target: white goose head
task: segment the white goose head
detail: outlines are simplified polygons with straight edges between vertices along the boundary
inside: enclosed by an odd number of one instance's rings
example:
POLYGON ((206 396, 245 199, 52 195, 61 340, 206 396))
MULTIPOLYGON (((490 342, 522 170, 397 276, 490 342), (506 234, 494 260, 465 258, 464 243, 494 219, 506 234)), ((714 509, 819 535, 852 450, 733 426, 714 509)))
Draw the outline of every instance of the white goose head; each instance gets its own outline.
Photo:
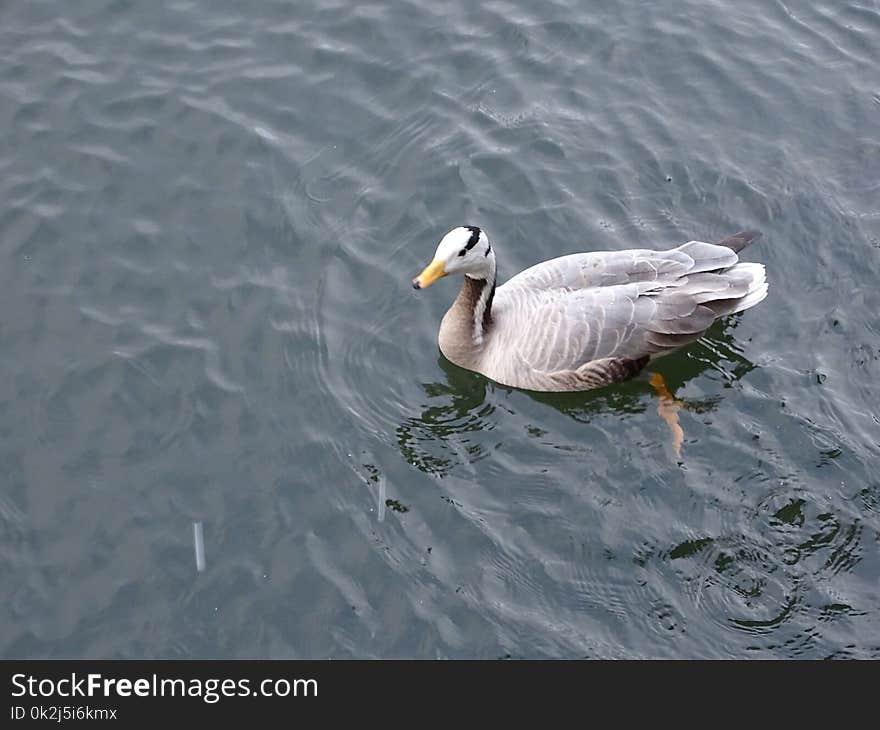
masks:
POLYGON ((487 235, 477 226, 462 226, 453 229, 443 236, 437 247, 433 260, 413 281, 413 287, 417 289, 425 288, 440 278, 449 274, 462 273, 474 279, 484 279, 493 284, 495 273, 495 257, 487 235))

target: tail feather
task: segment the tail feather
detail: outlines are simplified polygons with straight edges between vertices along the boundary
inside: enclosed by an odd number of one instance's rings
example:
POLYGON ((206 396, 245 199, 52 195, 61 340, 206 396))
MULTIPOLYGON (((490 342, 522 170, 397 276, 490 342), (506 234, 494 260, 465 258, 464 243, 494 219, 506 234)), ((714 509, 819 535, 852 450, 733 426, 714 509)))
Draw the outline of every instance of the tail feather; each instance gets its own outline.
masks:
POLYGON ((740 297, 714 300, 703 304, 712 309, 716 317, 724 316, 745 310, 757 304, 767 296, 768 288, 764 264, 752 263, 739 263, 727 271, 749 276, 750 280, 747 291, 740 297))
POLYGON ((742 250, 762 236, 762 232, 755 230, 747 230, 732 235, 718 242, 717 245, 723 246, 732 250, 737 253, 742 250))

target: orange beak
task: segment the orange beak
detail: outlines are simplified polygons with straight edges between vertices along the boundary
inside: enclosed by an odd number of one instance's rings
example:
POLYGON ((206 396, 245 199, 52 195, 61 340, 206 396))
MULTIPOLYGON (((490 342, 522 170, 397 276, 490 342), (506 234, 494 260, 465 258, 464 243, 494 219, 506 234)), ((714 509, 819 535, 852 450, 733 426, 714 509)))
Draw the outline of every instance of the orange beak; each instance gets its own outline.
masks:
POLYGON ((412 281, 414 289, 422 289, 429 286, 440 278, 446 275, 445 267, 443 261, 439 259, 435 259, 412 281))

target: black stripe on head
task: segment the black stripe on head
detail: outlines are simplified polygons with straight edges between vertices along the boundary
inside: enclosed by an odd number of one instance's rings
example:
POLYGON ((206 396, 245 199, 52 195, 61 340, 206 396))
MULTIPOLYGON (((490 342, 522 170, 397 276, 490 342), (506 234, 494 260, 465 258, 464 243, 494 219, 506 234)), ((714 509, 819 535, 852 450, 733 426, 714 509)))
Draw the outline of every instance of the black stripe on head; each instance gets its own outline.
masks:
POLYGON ((481 232, 480 228, 475 226, 466 226, 467 230, 471 231, 471 235, 465 247, 467 251, 471 249, 475 246, 479 239, 481 232))

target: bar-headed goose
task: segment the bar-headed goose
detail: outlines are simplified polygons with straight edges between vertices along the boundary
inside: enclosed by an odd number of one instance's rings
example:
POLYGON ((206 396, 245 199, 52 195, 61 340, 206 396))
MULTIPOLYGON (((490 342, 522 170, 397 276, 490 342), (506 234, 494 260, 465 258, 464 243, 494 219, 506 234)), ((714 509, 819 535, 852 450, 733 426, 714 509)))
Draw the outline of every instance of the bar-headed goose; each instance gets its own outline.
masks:
POLYGON ((766 297, 768 287, 763 264, 739 262, 737 253, 761 235, 754 231, 741 232, 715 244, 692 240, 665 252, 641 249, 571 254, 539 263, 496 287, 496 255, 485 232, 474 225, 452 229, 441 239, 432 262, 412 281, 415 289, 423 289, 445 275, 463 273, 463 286, 441 323, 438 342, 444 356, 459 366, 480 373, 504 385, 538 391, 581 391, 633 378, 651 360, 699 339, 717 318, 752 307, 766 297))

